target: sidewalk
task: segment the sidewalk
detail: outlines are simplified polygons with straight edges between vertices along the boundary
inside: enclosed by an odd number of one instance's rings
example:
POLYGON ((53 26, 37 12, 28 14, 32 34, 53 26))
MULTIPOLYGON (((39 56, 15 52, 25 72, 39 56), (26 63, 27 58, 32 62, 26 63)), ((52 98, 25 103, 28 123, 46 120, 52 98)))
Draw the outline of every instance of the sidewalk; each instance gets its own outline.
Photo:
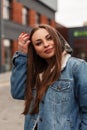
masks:
POLYGON ((10 74, 12 73, 8 72, 6 73, 4 73, 0 74, 0 130, 24 130, 24 115, 20 114, 23 112, 24 106, 24 101, 20 100, 16 100, 12 98, 10 91, 10 74))
POLYGON ((0 87, 6 86, 9 85, 10 78, 11 72, 3 72, 5 73, 0 73, 0 87))

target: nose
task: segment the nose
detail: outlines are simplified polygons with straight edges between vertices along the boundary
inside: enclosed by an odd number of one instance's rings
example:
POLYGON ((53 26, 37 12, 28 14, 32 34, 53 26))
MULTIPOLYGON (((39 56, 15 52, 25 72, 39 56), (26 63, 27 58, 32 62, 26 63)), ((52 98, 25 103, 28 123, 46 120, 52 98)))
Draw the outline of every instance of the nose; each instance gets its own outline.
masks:
POLYGON ((49 46, 49 44, 45 39, 44 44, 44 46, 45 48, 49 46))

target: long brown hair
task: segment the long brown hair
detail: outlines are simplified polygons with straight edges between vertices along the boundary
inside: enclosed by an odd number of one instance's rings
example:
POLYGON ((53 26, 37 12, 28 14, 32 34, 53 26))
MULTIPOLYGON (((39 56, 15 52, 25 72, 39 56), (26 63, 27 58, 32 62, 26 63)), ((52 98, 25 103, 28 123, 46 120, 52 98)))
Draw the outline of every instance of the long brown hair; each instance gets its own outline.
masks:
POLYGON ((30 34, 30 38, 31 42, 29 45, 28 52, 27 69, 27 77, 26 82, 25 99, 25 106, 23 114, 27 114, 29 112, 32 114, 34 114, 38 112, 39 110, 39 104, 42 98, 45 94, 49 86, 53 83, 59 78, 61 71, 61 63, 62 53, 62 49, 60 40, 56 31, 53 27, 52 27, 48 25, 42 24, 40 25, 39 25, 33 28, 30 34), (39 28, 43 28, 47 30, 51 36, 55 44, 55 55, 52 61, 48 66, 48 64, 45 59, 42 58, 38 55, 36 53, 32 43, 32 37, 35 31, 39 29, 39 28), (35 88, 36 90, 36 96, 34 97, 32 90, 35 88), (42 78, 42 80, 40 80, 40 73, 43 73, 42 78), (34 99, 33 106, 32 103, 32 102, 34 99), (30 111, 31 106, 31 104, 32 106, 32 108, 30 111), (51 70, 53 68, 55 69, 53 69, 51 73, 51 70))

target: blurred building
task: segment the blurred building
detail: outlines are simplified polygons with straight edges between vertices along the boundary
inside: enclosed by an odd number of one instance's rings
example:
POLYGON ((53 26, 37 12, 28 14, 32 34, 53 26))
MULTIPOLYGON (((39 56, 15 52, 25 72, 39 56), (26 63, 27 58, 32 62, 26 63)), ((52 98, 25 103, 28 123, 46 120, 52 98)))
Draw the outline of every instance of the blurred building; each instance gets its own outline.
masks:
POLYGON ((68 28, 64 26, 61 24, 57 23, 56 25, 56 29, 61 33, 66 40, 67 42, 68 40, 68 28))
POLYGON ((83 24, 83 26, 87 26, 87 22, 86 20, 83 24))
POLYGON ((87 61, 87 22, 84 22, 84 26, 82 27, 68 28, 58 23, 56 25, 57 30, 59 31, 68 42, 73 49, 73 51, 72 56, 73 56, 83 59, 87 61))
POLYGON ((3 1, 1 0, 0 7, 0 26, 1 24, 0 32, 1 36, 0 34, 0 72, 2 72, 9 71, 11 68, 11 59, 13 55, 13 54, 17 49, 17 39, 18 35, 22 32, 29 32, 34 24, 43 23, 45 23, 53 26, 54 27, 56 26, 55 19, 55 13, 57 9, 57 0, 3 0, 3 1))
POLYGON ((80 27, 70 28, 68 30, 68 40, 71 45, 73 48, 73 56, 84 59, 87 61, 87 26, 82 26, 84 27, 80 27))

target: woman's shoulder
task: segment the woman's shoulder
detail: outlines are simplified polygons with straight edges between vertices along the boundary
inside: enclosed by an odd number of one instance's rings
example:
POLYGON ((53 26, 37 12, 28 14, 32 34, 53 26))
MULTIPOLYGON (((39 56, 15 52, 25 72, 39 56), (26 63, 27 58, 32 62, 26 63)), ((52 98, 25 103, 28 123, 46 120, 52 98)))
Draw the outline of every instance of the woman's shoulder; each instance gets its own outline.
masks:
POLYGON ((75 57, 71 56, 69 59, 70 62, 78 63, 87 62, 83 59, 82 59, 75 57))
POLYGON ((87 64, 87 62, 83 59, 78 58, 74 57, 71 56, 68 61, 67 64, 75 69, 78 69, 80 65, 85 64, 87 64))
POLYGON ((69 59, 69 62, 79 64, 83 62, 87 62, 83 59, 82 59, 75 57, 71 56, 69 59))

